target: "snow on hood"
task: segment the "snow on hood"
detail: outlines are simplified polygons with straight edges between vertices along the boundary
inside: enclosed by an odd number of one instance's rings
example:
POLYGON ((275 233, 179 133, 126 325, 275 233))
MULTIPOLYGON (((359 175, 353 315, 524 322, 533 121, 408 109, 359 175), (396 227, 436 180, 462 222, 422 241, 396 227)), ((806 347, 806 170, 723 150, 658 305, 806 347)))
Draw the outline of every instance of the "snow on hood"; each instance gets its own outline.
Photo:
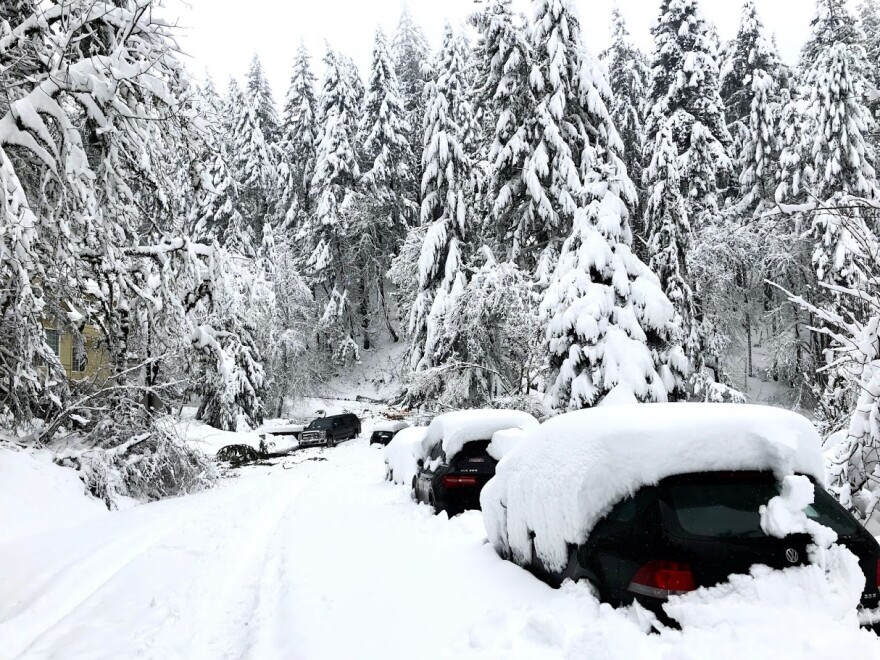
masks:
POLYGON ((425 457, 437 443, 442 442, 442 448, 448 460, 458 453, 466 443, 478 440, 490 440, 497 431, 508 429, 520 429, 524 430, 537 429, 540 423, 531 415, 525 412, 509 410, 477 409, 457 411, 443 414, 435 418, 428 427, 428 431, 423 442, 423 450, 425 457))
POLYGON ((382 420, 374 424, 373 431, 394 432, 397 432, 408 427, 410 425, 404 421, 386 420, 382 420))
POLYGON ((582 544, 596 523, 618 502, 642 488, 672 475, 707 471, 748 470, 772 471, 779 479, 800 472, 825 483, 820 437, 813 425, 805 417, 783 409, 749 405, 688 403, 628 405, 613 406, 573 412, 551 419, 529 434, 530 438, 500 462, 495 476, 482 491, 481 502, 488 536, 499 553, 516 559, 530 556, 533 532, 535 551, 551 570, 562 570, 567 559, 567 543, 582 544))

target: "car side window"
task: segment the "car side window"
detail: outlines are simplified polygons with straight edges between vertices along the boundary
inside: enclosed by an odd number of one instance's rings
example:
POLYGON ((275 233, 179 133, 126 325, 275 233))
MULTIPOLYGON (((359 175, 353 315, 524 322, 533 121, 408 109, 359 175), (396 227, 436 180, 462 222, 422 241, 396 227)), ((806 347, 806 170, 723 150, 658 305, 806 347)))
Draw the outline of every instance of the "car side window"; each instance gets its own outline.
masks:
POLYGON ((431 461, 436 460, 440 458, 442 453, 442 443, 437 443, 431 450, 429 457, 431 461))

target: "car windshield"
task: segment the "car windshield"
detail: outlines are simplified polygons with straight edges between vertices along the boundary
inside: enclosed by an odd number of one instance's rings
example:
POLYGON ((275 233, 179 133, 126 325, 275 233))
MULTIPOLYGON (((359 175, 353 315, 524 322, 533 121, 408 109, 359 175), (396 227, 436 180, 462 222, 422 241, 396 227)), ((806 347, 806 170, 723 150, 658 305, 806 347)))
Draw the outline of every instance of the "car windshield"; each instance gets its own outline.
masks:
POLYGON ((333 421, 331 418, 320 418, 312 421, 309 425, 309 429, 316 429, 325 430, 331 428, 333 421))
MULTIPOLYGON (((760 507, 767 504, 770 499, 780 494, 782 485, 770 474, 762 473, 717 473, 719 474, 686 475, 666 481, 667 500, 680 527, 688 534, 705 537, 741 537, 752 538, 765 536, 760 524, 760 507)), ((847 537, 859 534, 859 524, 837 505, 831 496, 822 487, 815 487, 815 502, 804 510, 808 518, 833 529, 840 537, 847 537)))

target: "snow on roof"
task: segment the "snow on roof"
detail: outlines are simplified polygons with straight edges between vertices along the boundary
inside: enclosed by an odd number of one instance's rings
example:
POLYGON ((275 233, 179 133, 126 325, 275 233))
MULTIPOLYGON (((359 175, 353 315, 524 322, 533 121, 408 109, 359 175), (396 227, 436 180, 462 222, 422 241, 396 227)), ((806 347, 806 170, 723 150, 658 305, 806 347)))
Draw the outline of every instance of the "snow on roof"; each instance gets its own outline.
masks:
POLYGON ((260 433, 271 434, 281 434, 298 433, 303 431, 305 427, 299 424, 287 424, 285 425, 272 425, 261 427, 259 430, 260 433))
POLYGON ((495 432, 506 429, 519 428, 525 430, 538 428, 539 422, 531 415, 522 411, 486 409, 476 409, 450 412, 438 416, 430 423, 427 434, 423 442, 423 451, 426 456, 437 443, 442 441, 442 448, 448 459, 457 454, 466 443, 478 440, 490 441, 495 432))
POLYGON ((378 431, 397 432, 408 427, 410 425, 404 421, 388 420, 381 420, 374 425, 373 430, 378 431))
POLYGON ((601 407, 565 414, 547 421, 524 442, 498 464, 496 475, 482 491, 481 502, 488 535, 499 554, 525 561, 531 554, 530 533, 534 533, 534 550, 550 570, 562 570, 568 558, 567 543, 582 544, 596 523, 616 504, 644 486, 654 484, 671 475, 708 471, 763 470, 774 472, 779 479, 797 472, 815 477, 820 484, 825 482, 819 435, 809 420, 793 412, 764 406, 690 403, 657 404, 601 407))

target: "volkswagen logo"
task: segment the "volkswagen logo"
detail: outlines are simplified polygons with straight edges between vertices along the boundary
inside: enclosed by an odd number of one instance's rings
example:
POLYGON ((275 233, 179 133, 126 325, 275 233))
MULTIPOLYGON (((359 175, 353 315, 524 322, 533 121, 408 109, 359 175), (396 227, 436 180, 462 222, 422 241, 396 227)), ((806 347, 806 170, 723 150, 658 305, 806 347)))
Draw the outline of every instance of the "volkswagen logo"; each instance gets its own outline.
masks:
POLYGON ((785 551, 785 556, 788 561, 793 564, 799 561, 799 554, 794 548, 790 548, 785 551))

